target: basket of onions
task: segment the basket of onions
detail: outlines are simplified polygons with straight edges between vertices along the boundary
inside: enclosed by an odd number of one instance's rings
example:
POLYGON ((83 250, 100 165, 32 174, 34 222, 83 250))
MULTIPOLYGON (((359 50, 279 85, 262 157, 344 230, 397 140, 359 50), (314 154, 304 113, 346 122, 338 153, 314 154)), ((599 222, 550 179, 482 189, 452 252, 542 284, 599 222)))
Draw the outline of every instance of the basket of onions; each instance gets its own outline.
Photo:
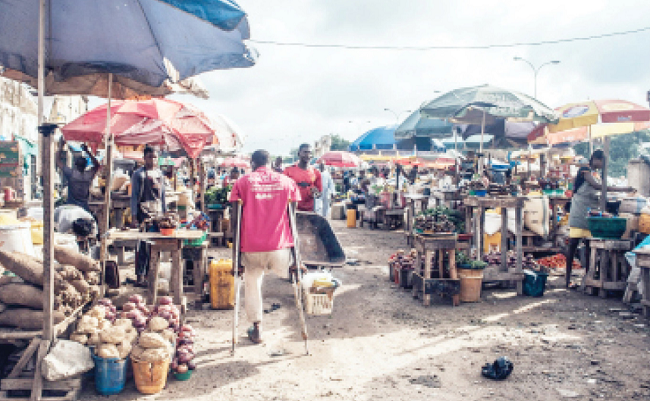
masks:
POLYGON ((154 317, 161 317, 169 322, 169 327, 178 333, 180 326, 180 311, 177 305, 173 305, 173 301, 171 297, 160 297, 158 301, 158 305, 152 306, 146 305, 144 298, 140 295, 133 295, 129 297, 129 302, 125 303, 122 308, 122 317, 131 319, 135 328, 141 333, 145 330, 150 319, 154 317))
POLYGON ((194 360, 195 356, 194 347, 195 331, 190 325, 183 325, 180 328, 176 342, 176 352, 171 364, 171 368, 176 379, 182 381, 188 380, 191 376, 196 367, 194 360))

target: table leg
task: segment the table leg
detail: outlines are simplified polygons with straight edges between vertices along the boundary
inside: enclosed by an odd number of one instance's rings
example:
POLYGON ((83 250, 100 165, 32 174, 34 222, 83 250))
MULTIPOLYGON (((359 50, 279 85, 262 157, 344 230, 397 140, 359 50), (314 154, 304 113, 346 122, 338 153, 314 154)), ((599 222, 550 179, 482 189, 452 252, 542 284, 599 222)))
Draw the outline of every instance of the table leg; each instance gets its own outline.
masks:
MULTIPOLYGON (((422 275, 421 267, 422 259, 422 253, 418 251, 416 254, 416 259, 414 269, 414 274, 422 275)), ((412 295, 415 299, 419 297, 419 293, 420 289, 415 285, 413 285, 412 290, 412 295)), ((421 289, 424 290, 424 288, 421 289)))
POLYGON ((116 208, 115 211, 116 225, 117 229, 120 229, 124 226, 123 221, 124 209, 122 208, 116 208))
POLYGON ((444 279, 444 258, 445 250, 440 249, 440 250, 435 251, 438 257, 439 279, 444 279))
POLYGON ((125 263, 125 247, 123 246, 119 246, 114 249, 116 249, 118 266, 123 266, 125 263))
POLYGON ((423 286, 422 290, 424 294, 423 298, 423 302, 424 306, 429 306, 431 302, 431 295, 425 293, 426 285, 425 286, 426 280, 431 278, 432 266, 432 251, 426 249, 425 254, 425 265, 423 277, 423 286))
MULTIPOLYGON (((479 228, 480 224, 480 219, 478 215, 474 214, 473 216, 474 228, 474 245, 476 252, 475 258, 476 260, 480 260, 480 254, 479 250, 480 244, 480 232, 479 228)), ((480 208, 476 208, 477 209, 480 213, 480 208)))
POLYGON ((152 244, 150 248, 151 250, 149 266, 149 272, 148 276, 149 286, 149 305, 155 305, 157 300, 157 292, 159 279, 160 261, 160 253, 161 249, 154 244, 152 244))
POLYGON ((507 208, 501 208, 501 218, 502 222, 501 233, 501 243, 500 247, 501 257, 501 264, 500 271, 508 271, 507 261, 508 239, 508 229, 507 224, 508 220, 507 213, 507 208))
MULTIPOLYGON (((449 266, 450 278, 453 279, 458 279, 458 276, 456 268, 455 253, 455 249, 450 249, 449 251, 448 249, 449 255, 449 266)), ((460 294, 457 294, 452 297, 453 306, 457 306, 460 304, 459 295, 460 294)))
POLYGON ((482 207, 479 207, 479 236, 478 240, 479 240, 477 248, 478 252, 478 256, 476 259, 480 261, 482 256, 484 252, 484 238, 485 216, 485 212, 486 208, 482 207))
POLYGON ((641 267, 641 280, 643 288, 643 301, 645 301, 643 304, 643 313, 645 318, 650 318, 650 308, 647 304, 650 300, 650 268, 641 267))
POLYGON ((203 278, 205 274, 205 266, 207 258, 207 249, 201 246, 201 256, 200 260, 193 261, 193 275, 195 298, 195 306, 200 307, 202 303, 203 282, 203 278))
POLYGON ((172 290, 174 293, 174 305, 181 305, 183 294, 183 269, 180 249, 181 245, 179 243, 176 249, 171 251, 172 263, 172 290))
POLYGON ((599 285, 600 283, 599 295, 602 299, 607 297, 607 292, 604 287, 604 283, 608 281, 607 276, 610 269, 612 265, 611 266, 611 262, 614 253, 616 252, 608 250, 601 250, 602 259, 601 260, 600 270, 599 285))
MULTIPOLYGON (((523 273, 522 265, 523 259, 522 240, 523 226, 523 222, 522 207, 516 207, 515 211, 516 227, 516 273, 523 273)), ((519 279, 517 282, 517 295, 523 295, 523 280, 519 279)))

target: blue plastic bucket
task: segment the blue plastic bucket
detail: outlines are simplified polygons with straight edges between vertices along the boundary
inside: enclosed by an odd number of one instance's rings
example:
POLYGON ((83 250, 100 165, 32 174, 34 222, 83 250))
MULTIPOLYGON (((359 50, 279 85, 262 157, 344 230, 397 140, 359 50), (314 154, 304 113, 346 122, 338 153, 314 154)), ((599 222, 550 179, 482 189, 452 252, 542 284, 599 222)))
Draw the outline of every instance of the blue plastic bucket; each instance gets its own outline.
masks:
POLYGON ((100 358, 93 354, 93 358, 95 365, 95 384, 97 392, 102 395, 112 395, 120 393, 124 388, 126 381, 128 358, 122 359, 112 358, 110 359, 100 358))
POLYGON ((547 273, 536 272, 525 270, 524 272, 525 274, 523 282, 523 291, 524 295, 535 297, 540 297, 544 295, 545 287, 548 276, 547 273))

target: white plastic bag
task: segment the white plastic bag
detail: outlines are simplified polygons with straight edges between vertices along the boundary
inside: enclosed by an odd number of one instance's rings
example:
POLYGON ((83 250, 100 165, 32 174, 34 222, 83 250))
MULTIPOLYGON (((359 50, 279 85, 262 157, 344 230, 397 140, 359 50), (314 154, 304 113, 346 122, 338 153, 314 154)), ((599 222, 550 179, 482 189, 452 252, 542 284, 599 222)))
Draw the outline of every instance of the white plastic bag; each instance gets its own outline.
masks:
POLYGON ((44 378, 49 381, 57 381, 67 379, 93 369, 94 365, 89 348, 77 342, 65 340, 59 340, 51 349, 49 354, 43 360, 41 372, 44 378))

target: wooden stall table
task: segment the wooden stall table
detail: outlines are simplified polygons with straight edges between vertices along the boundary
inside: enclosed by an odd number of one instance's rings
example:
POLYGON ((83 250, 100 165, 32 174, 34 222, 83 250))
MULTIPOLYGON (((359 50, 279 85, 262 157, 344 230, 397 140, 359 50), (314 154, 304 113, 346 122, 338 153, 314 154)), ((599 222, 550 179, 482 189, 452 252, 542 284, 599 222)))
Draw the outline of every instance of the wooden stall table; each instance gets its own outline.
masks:
POLYGON ((203 237, 203 231, 199 230, 176 229, 174 235, 169 236, 165 236, 157 232, 141 232, 137 230, 120 230, 110 229, 108 237, 108 242, 124 240, 139 240, 151 242, 151 254, 150 258, 148 279, 149 283, 149 304, 156 304, 159 272, 160 268, 160 252, 171 252, 172 266, 170 287, 174 297, 174 304, 179 305, 183 305, 183 267, 181 251, 184 240, 196 240, 203 237))
POLYGON ((412 293, 414 298, 418 298, 421 293, 423 297, 423 304, 428 307, 431 302, 431 295, 435 294, 451 296, 454 307, 459 305, 460 282, 456 270, 455 253, 457 242, 457 235, 432 236, 416 234, 414 236, 414 246, 417 252, 415 267, 413 274, 413 284, 412 293), (433 266, 432 260, 435 251, 438 255, 439 269, 438 278, 432 278, 433 266), (444 278, 444 254, 448 253, 449 267, 449 278, 444 278), (424 257, 424 272, 420 275, 420 268, 424 257))
POLYGON ((637 266, 640 268, 641 274, 641 278, 640 282, 643 289, 643 296, 641 302, 644 317, 650 318, 650 250, 648 247, 644 247, 637 250, 635 250, 637 266))
POLYGON ((428 208, 429 196, 421 194, 405 194, 406 205, 405 210, 404 232, 405 232, 407 239, 408 246, 412 245, 413 235, 413 220, 416 214, 427 209, 428 208))
POLYGON ((224 217, 226 210, 225 206, 220 209, 211 209, 208 207, 207 213, 210 219, 210 230, 208 234, 209 239, 211 244, 213 238, 217 238, 218 241, 221 241, 223 246, 225 246, 226 239, 225 236, 225 232, 222 227, 222 222, 224 221, 224 217))
POLYGON ((550 227, 549 231, 550 235, 550 238, 554 239, 560 226, 559 226, 557 209, 559 207, 563 207, 572 199, 567 197, 561 196, 563 197, 549 197, 549 205, 552 211, 552 218, 550 227))
POLYGON ((523 281, 524 275, 522 266, 523 256, 523 208, 526 197, 482 197, 468 196, 464 203, 467 208, 466 215, 468 219, 473 214, 474 216, 474 239, 473 244, 476 248, 476 259, 480 260, 483 253, 483 230, 485 219, 485 213, 486 209, 490 209, 501 208, 502 223, 501 228, 501 265, 497 268, 493 268, 489 267, 484 270, 484 281, 516 282, 517 294, 523 296, 523 281), (509 269, 507 265, 508 233, 507 221, 508 223, 507 209, 515 209, 516 228, 515 239, 516 261, 516 267, 509 269), (473 212, 473 208, 479 209, 477 214, 473 212))
POLYGON ((581 288, 583 292, 590 295, 596 295, 597 291, 602 299, 607 297, 607 291, 624 291, 627 286, 627 277, 629 274, 629 268, 624 253, 633 249, 633 241, 629 240, 613 240, 594 238, 588 238, 591 254, 589 258, 589 269, 582 281, 581 288))

